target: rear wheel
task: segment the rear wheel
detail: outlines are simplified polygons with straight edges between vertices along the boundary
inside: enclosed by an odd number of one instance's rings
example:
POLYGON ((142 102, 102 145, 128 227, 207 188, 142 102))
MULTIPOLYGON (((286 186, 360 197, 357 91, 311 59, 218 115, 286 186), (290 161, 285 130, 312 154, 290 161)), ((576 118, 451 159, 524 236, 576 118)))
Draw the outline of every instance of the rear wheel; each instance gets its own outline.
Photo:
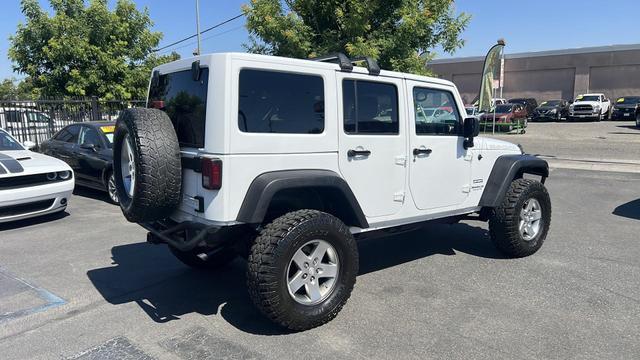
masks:
POLYGON ((355 240, 346 225, 332 215, 314 210, 299 210, 281 216, 266 226, 255 241, 250 253, 248 261, 247 281, 250 295, 254 303, 262 313, 276 323, 293 330, 305 330, 327 323, 336 316, 348 299, 354 286, 358 269, 358 252, 355 240))
POLYGON ((639 128, 640 128, 640 113, 639 111, 636 115, 636 127, 639 128))
POLYGON ((549 194, 542 183, 528 179, 518 179, 513 181, 501 205, 492 212, 489 222, 490 235, 493 242, 501 252, 510 257, 523 257, 531 255, 540 249, 548 233, 551 217, 551 204, 549 194))

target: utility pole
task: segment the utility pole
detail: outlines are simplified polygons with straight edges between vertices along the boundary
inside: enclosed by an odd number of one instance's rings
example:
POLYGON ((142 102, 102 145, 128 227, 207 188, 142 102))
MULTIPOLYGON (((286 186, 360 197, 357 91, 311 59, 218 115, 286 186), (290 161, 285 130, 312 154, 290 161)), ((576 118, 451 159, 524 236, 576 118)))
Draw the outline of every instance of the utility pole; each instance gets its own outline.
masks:
POLYGON ((196 16, 197 36, 197 54, 193 54, 196 55, 200 55, 201 53, 201 35, 200 31, 199 8, 199 0, 195 0, 196 2, 196 16))

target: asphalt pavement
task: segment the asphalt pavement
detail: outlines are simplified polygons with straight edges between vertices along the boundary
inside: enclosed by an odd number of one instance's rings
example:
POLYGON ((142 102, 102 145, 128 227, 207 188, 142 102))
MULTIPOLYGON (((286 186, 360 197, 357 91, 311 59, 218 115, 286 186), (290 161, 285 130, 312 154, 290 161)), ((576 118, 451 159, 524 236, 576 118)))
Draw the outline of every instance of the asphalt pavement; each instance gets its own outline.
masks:
POLYGON ((640 359, 640 174, 554 169, 547 183, 552 198, 553 210, 551 231, 541 251, 530 257, 516 260, 503 258, 491 244, 484 223, 469 222, 453 225, 433 225, 410 233, 360 241, 361 269, 351 299, 336 319, 323 327, 300 333, 286 332, 267 321, 252 306, 245 287, 244 263, 241 259, 219 272, 200 272, 187 268, 173 258, 165 246, 146 244, 144 229, 126 222, 118 207, 108 204, 104 194, 84 189, 74 196, 66 214, 0 227, 0 358, 5 359, 329 359, 640 359))

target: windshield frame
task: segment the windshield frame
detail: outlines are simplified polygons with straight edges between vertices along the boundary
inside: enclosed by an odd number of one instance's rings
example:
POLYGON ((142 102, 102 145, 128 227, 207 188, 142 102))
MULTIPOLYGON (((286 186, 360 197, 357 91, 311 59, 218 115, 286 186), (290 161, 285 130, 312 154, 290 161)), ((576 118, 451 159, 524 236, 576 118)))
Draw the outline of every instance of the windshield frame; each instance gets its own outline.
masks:
POLYGON ((615 104, 618 105, 629 105, 640 104, 640 97, 636 96, 630 96, 628 97, 621 97, 617 99, 615 104), (625 100, 623 102, 619 102, 620 98, 621 99, 625 100), (627 101, 629 99, 634 99, 631 102, 627 101))
POLYGON ((580 97, 575 99, 575 102, 600 102, 600 96, 598 95, 583 95, 580 97))
POLYGON ((17 149, 4 149, 0 144, 0 151, 22 151, 26 150, 24 146, 7 132, 1 129, 0 130, 0 137, 6 136, 9 140, 11 140, 17 145, 17 149))

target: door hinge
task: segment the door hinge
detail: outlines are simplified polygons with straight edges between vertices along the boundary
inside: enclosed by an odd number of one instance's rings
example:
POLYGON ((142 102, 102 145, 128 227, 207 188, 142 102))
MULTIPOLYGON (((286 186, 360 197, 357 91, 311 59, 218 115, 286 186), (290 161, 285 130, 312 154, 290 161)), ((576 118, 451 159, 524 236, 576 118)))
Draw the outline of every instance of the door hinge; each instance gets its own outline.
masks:
POLYGON ((468 185, 466 185, 462 187, 462 192, 465 193, 470 193, 471 189, 472 188, 468 185))
POLYGON ((395 160, 395 164, 397 165, 404 166, 402 167, 406 166, 406 162, 407 158, 406 156, 396 156, 395 160))
POLYGON ((405 194, 404 192, 398 192, 394 194, 394 201, 397 202, 404 202, 405 194))

